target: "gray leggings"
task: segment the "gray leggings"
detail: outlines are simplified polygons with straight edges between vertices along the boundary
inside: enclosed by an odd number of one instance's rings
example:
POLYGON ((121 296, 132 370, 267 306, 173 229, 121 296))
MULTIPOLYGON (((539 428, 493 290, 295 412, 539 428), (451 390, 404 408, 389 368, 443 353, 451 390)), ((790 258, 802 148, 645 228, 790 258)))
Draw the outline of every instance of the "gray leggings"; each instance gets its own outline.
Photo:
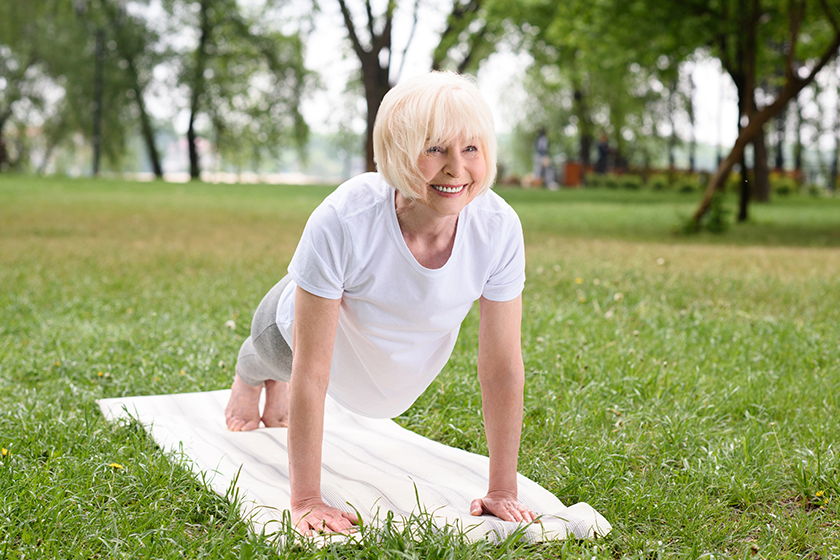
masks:
POLYGON ((292 359, 292 352, 276 325, 276 310, 282 292, 292 279, 286 275, 264 297, 255 311, 251 326, 251 334, 243 343, 240 349, 235 369, 237 375, 248 385, 259 386, 266 380, 289 381, 291 377, 292 359))

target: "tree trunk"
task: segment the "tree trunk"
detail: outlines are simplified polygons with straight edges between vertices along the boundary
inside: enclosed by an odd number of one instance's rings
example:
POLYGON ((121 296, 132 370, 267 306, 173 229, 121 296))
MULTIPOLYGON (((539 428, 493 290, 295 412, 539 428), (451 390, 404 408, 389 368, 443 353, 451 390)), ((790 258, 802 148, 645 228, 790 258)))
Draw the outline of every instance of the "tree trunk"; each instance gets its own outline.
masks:
POLYGON ((155 143, 154 132, 149 115, 147 113, 143 96, 143 89, 140 84, 139 77, 135 67, 133 57, 124 55, 124 59, 128 62, 128 70, 133 82, 132 89, 134 92, 140 120, 142 136, 146 145, 147 153, 153 168, 154 173, 156 178, 163 179, 163 174, 159 154, 155 143))
POLYGON ((192 180, 200 180, 200 164, 197 146, 197 135, 195 129, 195 121, 200 110, 200 99, 204 89, 204 72, 206 68, 207 56, 207 45, 209 41, 211 30, 208 11, 210 0, 202 0, 200 5, 201 31, 197 48, 191 95, 190 114, 187 135, 190 164, 190 176, 192 180))
POLYGON ((763 127, 762 127, 753 142, 754 150, 754 161, 753 165, 754 169, 752 195, 752 199, 761 202, 769 202, 770 198, 770 187, 768 157, 765 139, 765 135, 763 127))
POLYGON ((8 154, 6 150, 6 144, 3 135, 3 131, 7 120, 11 114, 11 106, 0 116, 0 172, 4 171, 8 165, 8 154))
POLYGON ((150 159, 155 177, 159 179, 163 179, 163 172, 159 154, 155 142, 154 133, 149 115, 147 114, 142 96, 142 90, 136 87, 135 91, 138 108, 140 115, 142 134, 146 145, 148 156, 150 159))
MULTIPOLYGON (((143 95, 144 88, 141 84, 135 63, 136 53, 127 48, 121 40, 117 42, 120 54, 127 64, 127 69, 132 82, 131 88, 134 92, 140 120, 142 136, 146 145, 147 153, 156 178, 163 179, 163 174, 159 155, 154 138, 154 132, 150 118, 147 112, 143 95)), ((119 31, 122 27, 122 23, 115 13, 111 13, 111 25, 119 31)))
POLYGON ((675 82, 672 81, 668 90, 668 101, 667 106, 669 125, 671 129, 668 144, 668 153, 669 171, 673 172, 675 168, 675 152, 677 141, 677 137, 675 128, 674 115, 675 108, 674 103, 674 97, 676 93, 677 86, 675 82))
POLYGON ((366 171, 376 171, 373 145, 373 132, 376 115, 383 98, 390 88, 389 75, 389 68, 382 68, 378 59, 378 55, 371 54, 365 58, 373 59, 362 65, 364 77, 365 92, 367 111, 367 126, 365 150, 366 156, 366 171))
POLYGON ((95 31, 95 62, 94 85, 93 126, 92 138, 93 152, 93 168, 92 173, 94 177, 99 175, 101 147, 101 132, 102 110, 104 82, 104 63, 105 59, 104 40, 104 30, 100 28, 95 31))
POLYGON ((362 44, 356 32, 356 28, 349 10, 344 0, 338 0, 350 40, 361 64, 364 84, 367 109, 366 158, 366 167, 368 171, 375 171, 375 165, 373 149, 373 131, 376 115, 382 100, 391 87, 390 82, 390 70, 392 25, 393 15, 396 8, 396 0, 389 0, 386 7, 385 21, 381 33, 375 33, 375 23, 370 2, 366 4, 367 20, 367 26, 370 37, 370 45, 367 49, 362 44), (388 54, 387 61, 384 67, 380 62, 380 53, 387 48, 388 54))
POLYGON ((746 154, 742 152, 740 162, 740 176, 741 176, 739 192, 739 210, 737 218, 738 222, 745 222, 748 218, 748 211, 751 192, 748 169, 746 162, 746 154))
POLYGON ((784 107, 777 116, 775 120, 775 162, 774 167, 776 171, 782 171, 784 168, 784 147, 786 119, 787 110, 784 107))
POLYGON ((579 125, 579 135, 580 160, 585 172, 591 163, 591 153, 593 142, 593 127, 588 108, 586 97, 581 84, 577 83, 574 86, 574 112, 577 117, 579 125))
POLYGON ((689 172, 694 173, 696 165, 696 117, 694 107, 695 84, 693 78, 693 74, 689 73, 689 95, 687 103, 688 114, 691 133, 690 137, 689 152, 689 172))
POLYGON ((796 123, 795 127, 796 135, 796 139, 793 152, 794 160, 794 168, 797 177, 801 177, 802 169, 802 159, 803 151, 802 130, 803 118, 801 105, 798 99, 795 102, 795 109, 796 123))
MULTIPOLYGON (((833 129, 833 134, 835 142, 829 180, 828 184, 828 188, 831 193, 835 193, 837 188, 838 173, 840 166, 840 106, 835 105, 835 117, 833 129)), ((835 80, 837 80, 835 88, 836 99, 840 101, 840 72, 840 63, 835 60, 834 67, 835 80)))

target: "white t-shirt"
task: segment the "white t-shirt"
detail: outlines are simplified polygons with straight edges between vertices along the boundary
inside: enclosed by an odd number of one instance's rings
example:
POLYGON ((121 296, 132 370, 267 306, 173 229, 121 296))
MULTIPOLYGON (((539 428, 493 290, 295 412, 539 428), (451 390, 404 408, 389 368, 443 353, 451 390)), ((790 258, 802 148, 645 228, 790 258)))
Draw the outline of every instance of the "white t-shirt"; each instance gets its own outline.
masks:
POLYGON ((342 299, 339 315, 328 393, 348 410, 373 418, 394 417, 407 410, 440 372, 453 351, 460 326, 474 302, 481 296, 494 301, 508 301, 519 296, 524 286, 524 245, 520 221, 512 208, 492 190, 472 201, 459 214, 454 245, 448 262, 439 269, 426 269, 415 260, 402 237, 395 210, 395 190, 377 173, 365 173, 339 186, 310 216, 288 270, 292 280, 278 303, 277 324, 286 341, 291 344, 295 285, 322 298, 342 299))

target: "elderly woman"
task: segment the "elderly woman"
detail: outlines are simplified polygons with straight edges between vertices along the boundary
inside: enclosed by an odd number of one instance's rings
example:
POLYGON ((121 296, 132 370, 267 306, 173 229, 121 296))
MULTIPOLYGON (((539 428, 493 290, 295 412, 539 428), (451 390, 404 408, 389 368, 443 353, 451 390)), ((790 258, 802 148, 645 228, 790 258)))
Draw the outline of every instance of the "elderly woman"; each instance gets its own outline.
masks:
POLYGON ((518 500, 516 478, 522 416, 524 371, 520 345, 521 295, 524 284, 524 248, 520 222, 513 209, 489 188, 495 179, 496 145, 491 111, 471 81, 453 73, 434 73, 417 77, 393 88, 384 98, 374 126, 374 151, 379 173, 365 173, 339 186, 310 216, 285 277, 266 295, 255 313, 251 334, 241 348, 225 420, 230 431, 252 430, 260 426, 288 426, 292 519, 297 528, 308 535, 312 530, 346 532, 358 521, 354 515, 331 507, 322 500, 320 485, 325 395, 357 414, 378 418, 395 417, 409 408, 440 372, 452 352, 460 326, 475 300, 480 300, 480 319, 477 366, 489 456, 489 486, 486 495, 471 502, 471 514, 490 513, 506 521, 531 522, 537 516, 518 500), (262 416, 258 407, 262 387, 266 393, 262 416))

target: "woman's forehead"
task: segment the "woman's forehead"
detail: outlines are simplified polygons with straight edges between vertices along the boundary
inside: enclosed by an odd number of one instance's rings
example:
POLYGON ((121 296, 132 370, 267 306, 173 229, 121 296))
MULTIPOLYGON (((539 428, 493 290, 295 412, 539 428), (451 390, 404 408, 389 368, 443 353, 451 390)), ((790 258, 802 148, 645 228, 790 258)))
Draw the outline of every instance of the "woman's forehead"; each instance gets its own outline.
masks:
POLYGON ((443 135, 444 134, 427 136, 426 143, 429 144, 447 144, 470 143, 480 143, 481 141, 480 135, 472 131, 463 131, 458 133, 443 135))

